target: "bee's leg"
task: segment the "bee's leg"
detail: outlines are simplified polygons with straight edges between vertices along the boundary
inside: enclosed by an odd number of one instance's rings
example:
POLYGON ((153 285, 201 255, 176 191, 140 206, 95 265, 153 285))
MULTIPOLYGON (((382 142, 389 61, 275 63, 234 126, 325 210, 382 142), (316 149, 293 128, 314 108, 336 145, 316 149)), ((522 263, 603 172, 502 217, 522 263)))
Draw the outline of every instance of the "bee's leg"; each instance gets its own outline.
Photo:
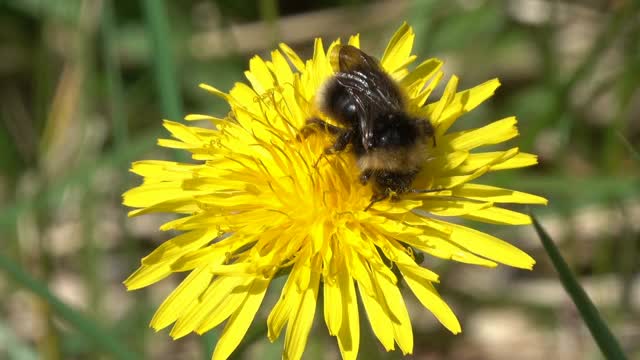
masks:
POLYGON ((341 132, 338 136, 335 143, 332 146, 325 148, 323 153, 314 164, 314 167, 316 167, 322 158, 327 155, 331 155, 341 151, 345 149, 350 142, 354 132, 350 130, 346 130, 338 128, 341 132))
POLYGON ((316 168, 323 156, 334 154, 341 151, 345 149, 347 145, 351 142, 351 139, 353 135, 353 131, 338 128, 336 128, 340 130, 339 134, 335 142, 332 146, 325 148, 323 153, 314 164, 316 168))
POLYGON ((359 178, 360 182, 362 185, 366 185, 368 182, 370 178, 374 173, 374 170, 369 168, 362 171, 359 178))
POLYGON ((343 151, 350 142, 354 133, 352 130, 347 130, 335 127, 338 129, 337 137, 334 145, 325 149, 325 154, 332 154, 338 152, 343 151))
POLYGON ((307 120, 305 126, 301 130, 302 135, 306 138, 308 136, 312 133, 314 127, 319 127, 332 135, 337 136, 334 145, 325 149, 325 154, 332 154, 344 150, 351 141, 354 132, 328 123, 316 117, 307 120))
POLYGON ((332 135, 337 135, 345 130, 341 128, 328 123, 317 117, 314 117, 307 120, 305 126, 301 130, 302 136, 307 137, 311 133, 312 133, 314 128, 319 128, 324 130, 332 135))
POLYGON ((384 200, 389 197, 389 194, 385 193, 374 193, 371 198, 369 205, 364 209, 365 212, 369 210, 374 204, 380 201, 384 200))
POLYGON ((433 146, 435 149, 436 145, 436 132, 431 122, 430 122, 426 120, 422 121, 419 121, 418 124, 419 128, 419 133, 424 136, 427 137, 431 137, 433 142, 433 146))

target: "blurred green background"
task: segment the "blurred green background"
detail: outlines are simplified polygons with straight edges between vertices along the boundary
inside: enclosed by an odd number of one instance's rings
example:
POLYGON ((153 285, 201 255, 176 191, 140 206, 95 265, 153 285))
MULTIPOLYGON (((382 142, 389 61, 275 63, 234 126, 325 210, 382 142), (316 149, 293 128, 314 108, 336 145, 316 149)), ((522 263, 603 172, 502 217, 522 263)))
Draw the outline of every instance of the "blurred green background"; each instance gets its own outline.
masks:
MULTIPOLYGON (((166 136, 160 121, 164 118, 179 120, 186 113, 227 114, 225 104, 196 87, 202 81, 227 91, 242 75, 253 54, 267 55, 282 40, 308 58, 314 36, 329 40, 360 32, 364 50, 379 56, 394 30, 406 19, 417 33, 415 50, 419 58, 435 56, 445 60, 446 75, 459 74, 463 89, 498 76, 503 85, 491 100, 460 120, 459 128, 478 126, 509 115, 518 115, 521 136, 510 143, 540 155, 540 166, 493 175, 480 181, 547 196, 550 206, 535 210, 631 358, 640 359, 640 91, 640 5, 629 0, 382 1, 340 0, 307 1, 157 0, 0 0, 0 359, 209 359, 217 333, 171 341, 167 331, 155 335, 147 325, 156 307, 182 278, 178 275, 144 290, 127 293, 121 283, 139 264, 139 259, 171 236, 156 229, 171 217, 150 215, 127 220, 120 194, 140 181, 126 171, 131 161, 143 159, 188 159, 187 155, 155 147, 156 138, 166 136)), ((442 275, 441 292, 460 317, 464 333, 452 337, 410 296, 406 296, 414 324, 416 359, 596 359, 601 356, 556 277, 532 228, 485 226, 480 227, 526 249, 538 262, 533 272, 507 268, 487 269, 426 259, 425 264, 442 275)), ((278 295, 275 290, 234 356, 239 359, 281 358, 282 339, 274 345, 267 342, 264 318, 278 295)), ((306 359, 338 359, 336 340, 328 336, 319 311, 305 354, 306 359)), ((385 353, 374 340, 364 318, 360 359, 400 359, 400 352, 385 353)))

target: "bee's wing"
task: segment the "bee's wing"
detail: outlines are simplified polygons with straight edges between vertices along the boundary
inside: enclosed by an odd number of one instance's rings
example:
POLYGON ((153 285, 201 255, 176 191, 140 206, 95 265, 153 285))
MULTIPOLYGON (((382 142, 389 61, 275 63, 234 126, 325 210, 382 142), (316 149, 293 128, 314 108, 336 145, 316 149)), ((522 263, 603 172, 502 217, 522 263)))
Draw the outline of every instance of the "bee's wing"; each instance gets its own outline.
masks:
POLYGON ((378 71, 370 71, 366 72, 358 71, 353 71, 349 72, 340 72, 335 75, 335 79, 338 85, 342 87, 349 95, 357 109, 357 120, 362 133, 364 147, 367 148, 373 139, 375 124, 378 118, 387 114, 398 112, 402 111, 403 107, 400 92, 394 82, 385 73, 378 71))
POLYGON ((349 45, 339 46, 335 47, 330 55, 333 68, 338 72, 336 76, 339 82, 349 93, 358 108, 359 122, 362 133, 364 146, 373 139, 374 123, 377 117, 392 112, 403 111, 403 101, 400 91, 394 81, 382 69, 377 60, 355 47, 349 45))
POLYGON ((355 47, 350 45, 339 45, 334 47, 330 55, 331 64, 335 72, 368 71, 382 71, 377 60, 355 47))

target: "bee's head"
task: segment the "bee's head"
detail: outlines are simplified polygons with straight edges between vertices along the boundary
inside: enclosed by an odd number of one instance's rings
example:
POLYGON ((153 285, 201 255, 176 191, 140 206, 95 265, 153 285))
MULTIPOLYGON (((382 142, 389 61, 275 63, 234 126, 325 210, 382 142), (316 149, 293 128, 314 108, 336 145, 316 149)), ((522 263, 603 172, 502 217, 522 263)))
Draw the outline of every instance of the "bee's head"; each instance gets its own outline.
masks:
POLYGON ((327 115, 337 122, 347 126, 356 126, 358 119, 358 110, 356 101, 346 88, 339 83, 335 78, 333 78, 326 82, 320 92, 320 94, 316 100, 319 108, 325 115, 327 115))

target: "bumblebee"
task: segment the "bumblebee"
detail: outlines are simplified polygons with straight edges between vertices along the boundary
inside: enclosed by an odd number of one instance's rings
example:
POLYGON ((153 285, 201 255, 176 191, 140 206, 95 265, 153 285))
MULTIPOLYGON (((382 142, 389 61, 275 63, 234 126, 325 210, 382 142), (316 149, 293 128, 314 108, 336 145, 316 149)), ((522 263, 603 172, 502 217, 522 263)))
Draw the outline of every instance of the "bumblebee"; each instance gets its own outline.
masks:
POLYGON ((425 192, 411 189, 413 181, 428 159, 428 145, 431 140, 435 146, 434 128, 428 119, 415 117, 407 114, 405 99, 398 86, 392 78, 384 72, 377 60, 355 47, 348 45, 335 47, 330 55, 335 74, 323 84, 316 99, 316 103, 320 111, 341 126, 335 126, 317 118, 308 119, 303 134, 314 128, 322 129, 335 137, 335 143, 325 150, 326 155, 342 151, 350 146, 350 150, 355 156, 361 172, 359 181, 364 185, 372 181, 374 195, 367 209, 376 202, 388 198, 397 199, 398 195, 409 192, 425 192))

